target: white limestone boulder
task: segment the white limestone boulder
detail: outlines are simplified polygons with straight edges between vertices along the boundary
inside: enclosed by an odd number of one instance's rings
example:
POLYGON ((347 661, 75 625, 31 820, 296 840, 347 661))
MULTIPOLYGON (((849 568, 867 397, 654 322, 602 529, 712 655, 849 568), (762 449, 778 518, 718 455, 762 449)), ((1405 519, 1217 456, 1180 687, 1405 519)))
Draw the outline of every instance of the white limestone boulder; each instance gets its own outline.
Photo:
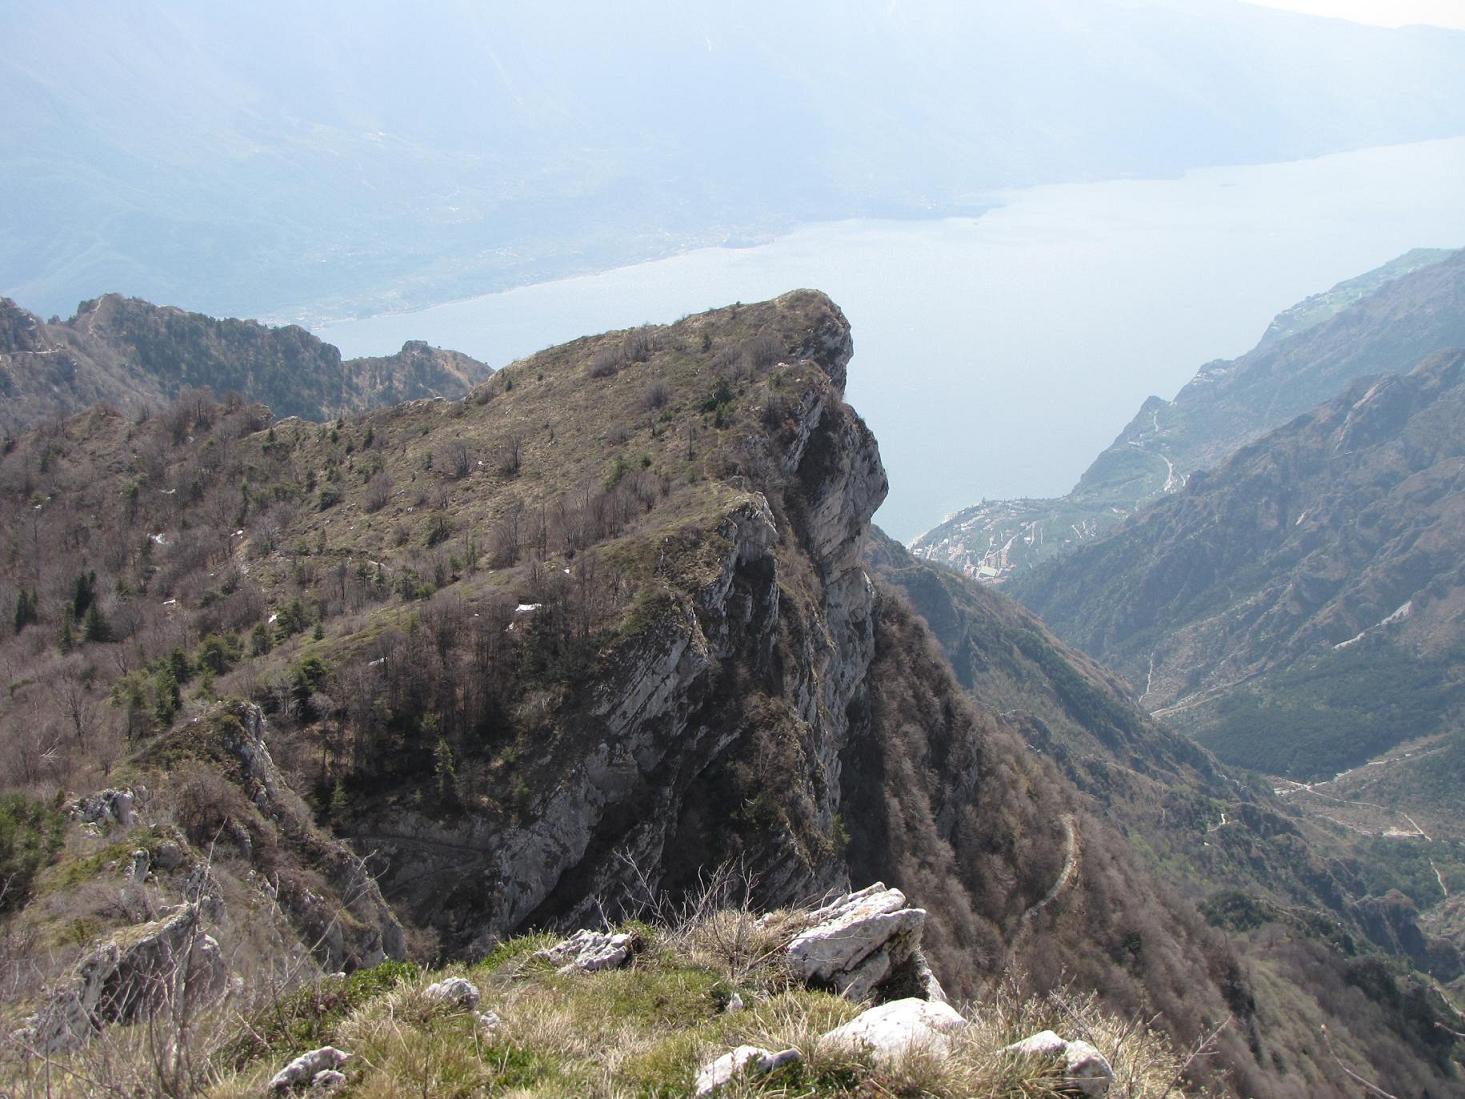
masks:
POLYGON ((611 934, 581 929, 569 938, 532 955, 533 959, 548 960, 560 973, 589 972, 618 968, 626 964, 642 945, 640 938, 629 933, 611 934))
POLYGON ((802 1055, 797 1049, 788 1049, 775 1053, 764 1048, 750 1045, 742 1045, 710 1062, 700 1069, 694 1081, 694 1095, 699 1096, 708 1096, 740 1076, 747 1074, 763 1074, 802 1060, 802 1055))
POLYGON ((477 1006, 481 997, 479 989, 464 977, 450 977, 427 986, 423 991, 423 998, 430 1002, 448 1005, 459 1010, 471 1010, 477 1006))
POLYGON ((299 1055, 284 1066, 271 1080, 269 1086, 272 1092, 281 1094, 308 1087, 314 1089, 319 1078, 322 1086, 334 1087, 344 1077, 338 1070, 352 1055, 332 1046, 325 1046, 299 1055))
POLYGON ((1000 1052, 1017 1056, 1036 1057, 1057 1057, 1065 1053, 1068 1042, 1052 1030, 1044 1030, 1005 1047, 1000 1052))
POLYGON ((1017 1056, 1051 1059, 1062 1063, 1065 1079, 1070 1088, 1089 1099, 1096 1099, 1106 1095, 1114 1077, 1112 1066, 1100 1051, 1088 1042, 1080 1040, 1068 1041, 1049 1029, 1004 1047, 1001 1052, 1017 1056))
POLYGON ((821 1041, 837 1049, 843 1049, 853 1053, 870 1052, 881 1058, 893 1058, 917 1051, 947 1052, 953 1037, 970 1024, 946 1002, 925 1000, 912 997, 893 1001, 870 1008, 849 1022, 824 1034, 821 1041))
POLYGON ((937 999, 945 999, 919 952, 926 911, 910 907, 903 892, 878 882, 862 890, 845 895, 810 914, 805 927, 787 945, 786 956, 794 976, 808 986, 829 988, 853 1000, 864 1000, 881 985, 898 984, 911 993, 937 999))
POLYGON ((1084 1041, 1076 1040, 1068 1042, 1064 1053, 1066 1078, 1083 1095, 1095 1099, 1106 1095, 1114 1078, 1113 1068, 1107 1059, 1094 1046, 1084 1041))

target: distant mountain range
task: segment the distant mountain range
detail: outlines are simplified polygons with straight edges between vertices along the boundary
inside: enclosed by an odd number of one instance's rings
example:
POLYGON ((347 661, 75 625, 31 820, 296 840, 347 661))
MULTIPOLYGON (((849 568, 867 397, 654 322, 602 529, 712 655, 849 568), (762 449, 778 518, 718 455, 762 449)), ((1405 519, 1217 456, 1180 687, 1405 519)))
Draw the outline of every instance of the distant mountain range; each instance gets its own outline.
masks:
POLYGON ((181 5, 149 0, 120 9, 61 0, 43 5, 6 4, 0 20, 0 291, 49 315, 112 288, 220 314, 306 318, 396 310, 767 233, 802 222, 858 216, 922 217, 987 209, 996 189, 1040 183, 1168 175, 1207 165, 1270 162, 1465 133, 1465 34, 1437 29, 1386 30, 1215 0, 1042 0, 1022 4, 813 0, 795 7, 756 0, 731 22, 722 4, 636 1, 609 6, 440 4, 409 11, 346 3, 181 5))
POLYGON ((1292 307, 1275 318, 1257 347, 1237 360, 1210 362, 1170 401, 1151 396, 1110 446, 1097 457, 1067 497, 987 501, 961 511, 912 542, 913 553, 984 580, 1007 580, 1115 530, 1147 503, 1183 488, 1189 476, 1228 457, 1234 450, 1338 394, 1355 379, 1378 373, 1406 371, 1431 351, 1465 345, 1465 251, 1420 249, 1292 307))
POLYGON ((343 360, 338 350, 297 326, 269 327, 253 321, 221 320, 113 294, 83 303, 70 320, 45 322, 5 298, 0 301, 0 429, 16 431, 47 417, 68 416, 100 401, 128 411, 171 401, 187 388, 208 388, 220 397, 231 392, 268 404, 276 414, 318 420, 423 397, 460 397, 491 374, 491 368, 465 355, 410 341, 394 356, 343 360))

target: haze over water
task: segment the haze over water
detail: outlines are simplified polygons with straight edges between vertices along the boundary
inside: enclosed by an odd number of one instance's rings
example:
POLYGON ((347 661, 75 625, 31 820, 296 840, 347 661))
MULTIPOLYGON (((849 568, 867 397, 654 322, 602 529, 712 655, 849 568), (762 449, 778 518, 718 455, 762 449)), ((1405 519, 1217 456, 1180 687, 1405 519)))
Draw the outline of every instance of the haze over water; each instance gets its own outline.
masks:
POLYGON ((550 343, 811 286, 827 291, 853 323, 856 348, 847 397, 877 433, 892 491, 876 519, 890 534, 906 540, 980 498, 1063 494, 1151 393, 1170 397, 1204 361, 1246 352, 1279 310, 1416 247, 1465 246, 1465 138, 1367 150, 1294 163, 1200 170, 1177 179, 1044 186, 994 195, 1000 205, 981 218, 922 221, 854 221, 814 224, 753 248, 711 248, 593 275, 542 283, 417 311, 319 326, 315 331, 350 355, 387 353, 411 338, 458 349, 500 366, 550 343))

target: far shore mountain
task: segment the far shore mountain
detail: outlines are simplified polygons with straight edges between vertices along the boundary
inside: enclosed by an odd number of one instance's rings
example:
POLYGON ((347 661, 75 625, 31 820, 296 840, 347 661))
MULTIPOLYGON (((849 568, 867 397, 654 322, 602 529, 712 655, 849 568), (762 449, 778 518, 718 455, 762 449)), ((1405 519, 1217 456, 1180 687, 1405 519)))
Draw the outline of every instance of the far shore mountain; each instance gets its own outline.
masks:
POLYGON ((681 3, 437 5, 432 14, 353 3, 145 4, 113 9, 75 0, 0 5, 0 291, 50 315, 107 286, 216 313, 316 319, 404 310, 848 217, 971 216, 991 207, 994 191, 1040 184, 1173 176, 1203 166, 1275 163, 1465 134, 1465 33, 1435 28, 1384 29, 1222 0, 1048 0, 1024 3, 891 4, 886 0, 749 1, 740 20, 705 0, 681 3))
POLYGON ((1057 499, 988 500, 960 511, 913 541, 911 549, 918 557, 950 565, 970 577, 1002 583, 1116 530, 1146 504, 1179 490, 1194 472, 1217 464, 1241 446, 1342 392, 1353 380, 1370 375, 1408 372, 1426 353, 1465 345, 1465 251, 1417 249, 1379 268, 1305 300, 1276 317, 1255 349, 1235 360, 1206 363, 1172 401, 1151 396, 1112 444, 1096 458, 1071 492, 1057 499))

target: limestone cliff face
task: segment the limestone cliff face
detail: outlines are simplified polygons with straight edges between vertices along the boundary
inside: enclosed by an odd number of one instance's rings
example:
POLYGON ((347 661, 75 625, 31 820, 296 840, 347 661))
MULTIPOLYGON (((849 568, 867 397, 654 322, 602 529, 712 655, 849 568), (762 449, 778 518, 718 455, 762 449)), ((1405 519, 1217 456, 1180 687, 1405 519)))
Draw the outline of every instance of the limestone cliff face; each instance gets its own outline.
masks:
MULTIPOLYGON (((257 706, 243 705, 215 725, 222 747, 238 760, 237 782, 272 832, 278 860, 272 886, 274 898, 318 958, 329 968, 367 966, 407 956, 404 930, 362 861, 344 844, 313 826, 308 810, 287 783, 269 752, 265 719, 257 706), (285 865, 292 871, 283 879, 277 869, 285 865)), ((266 873, 271 868, 266 856, 255 860, 266 873)))
POLYGON ((861 564, 861 544, 888 486, 873 436, 842 398, 843 375, 852 347, 844 316, 819 294, 793 301, 815 315, 803 328, 804 382, 779 433, 757 443, 759 477, 698 536, 712 566, 691 586, 666 577, 643 624, 604 654, 584 706, 560 719, 577 730, 551 758, 534 761, 535 773, 545 775, 527 812, 512 826, 472 816, 449 825, 413 815, 358 841, 376 846, 386 892, 403 899, 418 918, 445 928, 455 939, 481 944, 528 925, 585 921, 595 905, 627 903, 644 890, 687 886, 701 868, 723 857, 744 857, 770 899, 789 900, 836 885, 844 874, 829 842, 840 806, 841 760, 849 738, 850 710, 861 694, 874 653, 875 590, 861 564), (770 725, 792 744, 805 769, 784 777, 803 803, 797 828, 749 827, 744 806, 731 799, 734 768, 755 762, 770 725))

